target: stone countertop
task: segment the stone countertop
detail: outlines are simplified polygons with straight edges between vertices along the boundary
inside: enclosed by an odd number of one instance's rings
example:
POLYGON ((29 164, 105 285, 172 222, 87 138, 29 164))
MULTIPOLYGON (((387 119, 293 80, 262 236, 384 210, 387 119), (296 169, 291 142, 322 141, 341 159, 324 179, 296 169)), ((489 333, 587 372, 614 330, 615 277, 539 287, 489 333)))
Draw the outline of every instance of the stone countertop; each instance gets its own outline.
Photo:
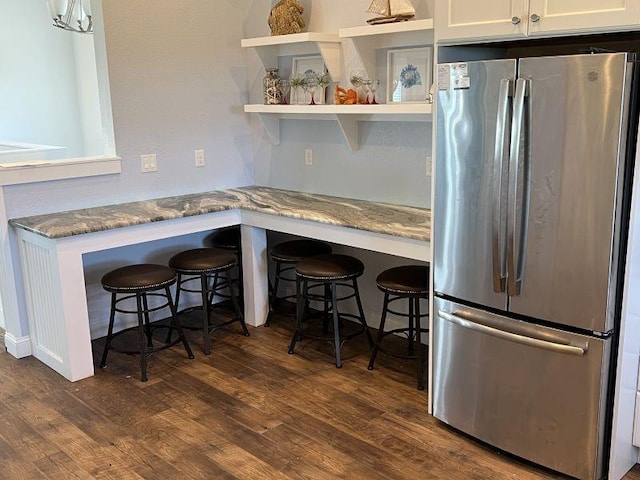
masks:
POLYGON ((234 209, 240 209, 391 235, 425 241, 430 241, 431 213, 428 209, 315 194, 257 186, 252 186, 104 206, 11 219, 8 224, 53 239, 131 226, 234 209))

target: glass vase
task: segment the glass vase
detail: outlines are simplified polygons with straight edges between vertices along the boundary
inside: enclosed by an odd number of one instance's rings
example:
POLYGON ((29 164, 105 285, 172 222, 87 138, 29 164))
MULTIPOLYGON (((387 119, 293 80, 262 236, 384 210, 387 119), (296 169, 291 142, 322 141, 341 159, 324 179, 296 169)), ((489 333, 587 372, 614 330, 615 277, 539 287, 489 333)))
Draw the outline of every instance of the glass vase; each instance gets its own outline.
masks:
POLYGON ((266 74, 263 80, 263 85, 264 105, 275 105, 280 104, 282 96, 280 85, 280 79, 278 75, 278 68, 270 68, 266 70, 266 74))

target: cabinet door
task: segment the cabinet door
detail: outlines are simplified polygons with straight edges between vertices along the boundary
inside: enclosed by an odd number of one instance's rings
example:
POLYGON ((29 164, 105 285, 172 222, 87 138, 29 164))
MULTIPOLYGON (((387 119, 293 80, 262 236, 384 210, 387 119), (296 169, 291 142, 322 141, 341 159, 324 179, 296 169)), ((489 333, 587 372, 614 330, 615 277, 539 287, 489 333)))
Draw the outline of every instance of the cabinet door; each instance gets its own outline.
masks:
POLYGON ((475 0, 436 0, 435 24, 435 30, 438 40, 451 41, 462 40, 466 42, 497 38, 520 38, 527 36, 528 14, 528 8, 529 0, 492 0, 488 2, 479 2, 475 0))
POLYGON ((530 0, 529 35, 533 36, 540 35, 547 35, 551 33, 573 33, 587 30, 592 31, 613 31, 621 29, 640 29, 640 0, 530 0))

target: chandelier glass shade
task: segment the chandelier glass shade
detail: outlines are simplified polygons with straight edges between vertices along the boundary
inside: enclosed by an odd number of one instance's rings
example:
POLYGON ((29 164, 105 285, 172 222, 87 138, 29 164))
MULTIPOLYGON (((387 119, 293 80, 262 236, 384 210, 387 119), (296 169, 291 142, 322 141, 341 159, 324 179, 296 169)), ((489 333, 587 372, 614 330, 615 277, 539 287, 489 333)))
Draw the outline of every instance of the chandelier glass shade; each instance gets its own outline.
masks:
POLYGON ((90 0, 47 0, 47 6, 54 23, 53 26, 69 31, 90 34, 93 32, 93 28, 90 4, 90 0))

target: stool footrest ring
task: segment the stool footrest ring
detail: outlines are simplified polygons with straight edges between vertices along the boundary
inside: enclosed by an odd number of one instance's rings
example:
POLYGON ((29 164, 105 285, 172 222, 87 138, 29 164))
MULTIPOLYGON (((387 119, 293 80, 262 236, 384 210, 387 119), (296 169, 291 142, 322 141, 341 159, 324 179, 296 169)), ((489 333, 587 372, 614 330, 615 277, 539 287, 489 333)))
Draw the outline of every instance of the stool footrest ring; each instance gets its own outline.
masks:
MULTIPOLYGON (((139 348, 134 350, 122 348, 112 344, 109 346, 109 350, 119 353, 129 355, 136 355, 143 354, 148 355, 174 346, 182 341, 182 339, 178 334, 177 338, 166 343, 162 341, 160 345, 145 349, 142 353, 139 348)), ((178 327, 170 325, 149 325, 152 337, 154 330, 163 329, 167 329, 170 331, 179 331, 178 327)), ((123 334, 136 331, 140 328, 136 325, 119 331, 112 334, 111 341, 123 334)), ((102 364, 100 368, 105 368, 102 364)))

